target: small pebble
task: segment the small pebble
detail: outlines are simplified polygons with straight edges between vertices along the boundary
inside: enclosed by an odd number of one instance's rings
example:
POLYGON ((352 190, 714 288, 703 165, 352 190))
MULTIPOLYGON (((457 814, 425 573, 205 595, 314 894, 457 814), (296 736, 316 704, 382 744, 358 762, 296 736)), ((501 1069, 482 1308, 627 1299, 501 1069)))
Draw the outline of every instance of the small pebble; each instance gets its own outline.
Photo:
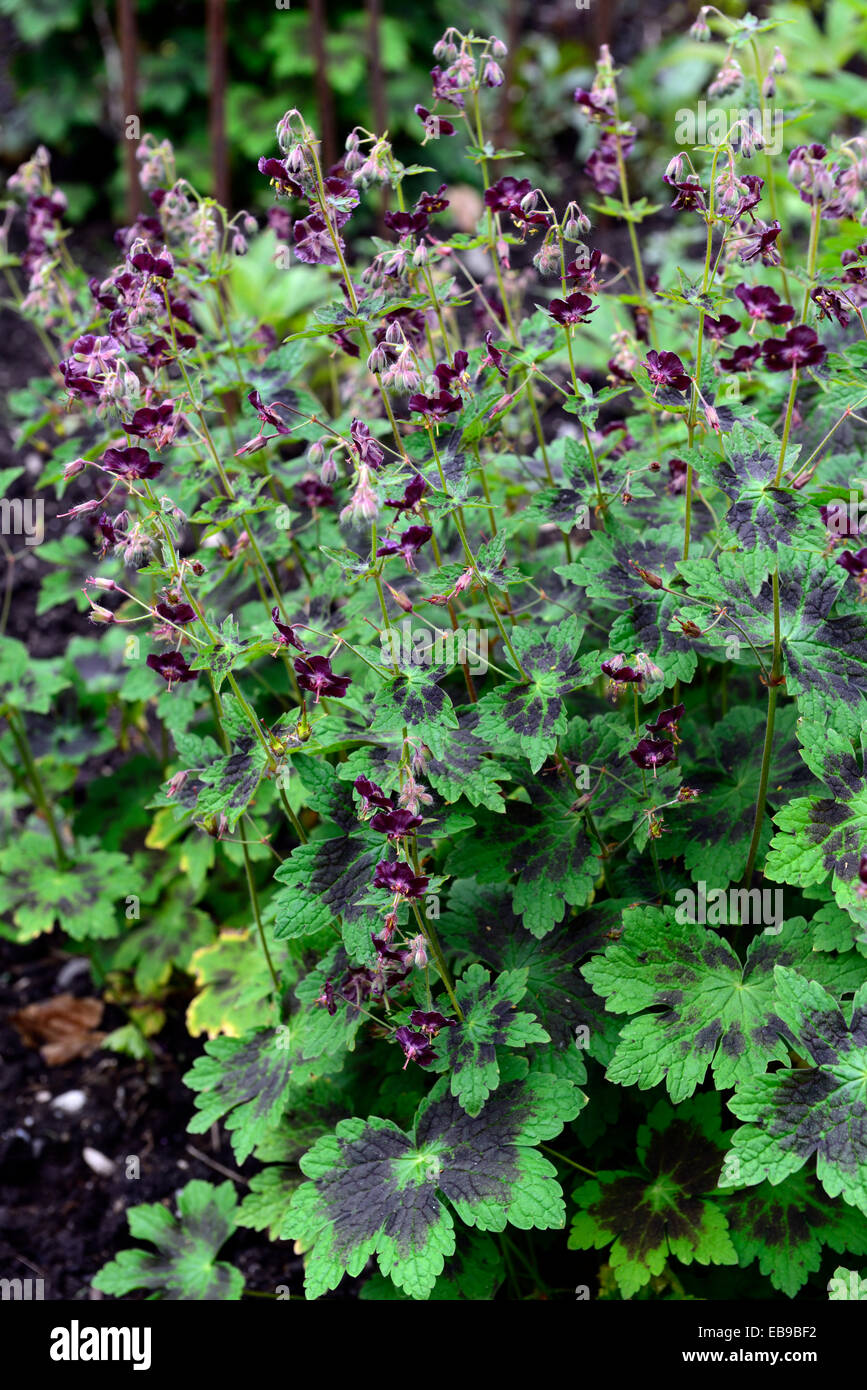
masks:
POLYGON ((43 1089, 36 1092, 35 1097, 35 1102, 43 1104, 51 1100, 52 1098, 51 1092, 43 1089))
POLYGON ((109 1176, 114 1172, 115 1163, 98 1150, 89 1146, 85 1146, 82 1151, 82 1155, 87 1165, 97 1174, 103 1176, 109 1176))
POLYGON ((74 1089, 55 1096, 52 1102, 52 1108, 59 1110, 63 1113, 70 1115, 78 1113, 84 1106, 86 1102, 86 1095, 82 1090, 74 1089))

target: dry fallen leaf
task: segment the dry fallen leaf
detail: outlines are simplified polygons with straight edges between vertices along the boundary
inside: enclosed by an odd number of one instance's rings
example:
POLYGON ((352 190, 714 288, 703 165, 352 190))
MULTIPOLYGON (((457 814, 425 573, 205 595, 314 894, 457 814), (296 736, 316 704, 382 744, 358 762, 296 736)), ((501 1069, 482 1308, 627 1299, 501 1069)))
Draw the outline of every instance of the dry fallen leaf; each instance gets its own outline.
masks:
POLYGON ((105 1035, 95 1030, 101 1021, 104 1008, 103 1002, 95 998, 81 998, 65 993, 29 1005, 10 1015, 10 1020, 27 1046, 38 1047, 44 1060, 48 1066, 61 1065, 77 1057, 88 1057, 100 1044, 105 1035))

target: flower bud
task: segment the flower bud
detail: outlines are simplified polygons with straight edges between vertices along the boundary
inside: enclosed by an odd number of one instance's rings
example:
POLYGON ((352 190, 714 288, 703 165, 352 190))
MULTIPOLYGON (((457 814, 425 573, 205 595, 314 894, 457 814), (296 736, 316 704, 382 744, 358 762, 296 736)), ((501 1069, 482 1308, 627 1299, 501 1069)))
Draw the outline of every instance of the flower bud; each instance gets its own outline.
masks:
POLYGON ((491 36, 489 40, 490 50, 494 57, 499 59, 507 56, 508 50, 504 42, 496 36, 491 36))
POLYGON ((504 82, 504 75, 498 63, 492 60, 488 60, 485 64, 483 72, 483 79, 484 85, 490 88, 494 88, 502 86, 504 82))
POLYGON ((65 466, 62 478, 66 481, 71 479, 81 473, 87 466, 87 461, 81 458, 77 458, 65 466))
POLYGON ((110 624, 114 622, 114 614, 109 610, 99 605, 93 604, 89 616, 92 622, 98 624, 110 624))

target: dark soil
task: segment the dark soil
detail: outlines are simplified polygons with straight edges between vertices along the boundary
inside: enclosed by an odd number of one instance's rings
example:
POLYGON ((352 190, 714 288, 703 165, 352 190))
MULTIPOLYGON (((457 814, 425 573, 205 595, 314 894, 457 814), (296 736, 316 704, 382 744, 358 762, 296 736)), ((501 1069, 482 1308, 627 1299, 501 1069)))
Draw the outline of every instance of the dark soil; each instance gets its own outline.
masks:
MULTIPOLYGON (((248 1189, 245 1180, 261 1166, 252 1160, 239 1169, 223 1132, 190 1137, 185 1130, 193 1112, 192 1095, 181 1079, 203 1047, 187 1035, 180 1010, 154 1043, 155 1061, 141 1063, 103 1049, 62 1066, 47 1067, 38 1050, 25 1045, 8 1016, 25 1005, 66 991, 79 997, 98 995, 84 958, 69 957, 44 938, 26 947, 0 941, 0 1277, 43 1279, 48 1300, 84 1300, 103 1297, 89 1287, 94 1274, 120 1250, 139 1243, 129 1238, 126 1209, 141 1202, 172 1202, 174 1192, 195 1177, 222 1184, 228 1176, 211 1166, 218 1163, 235 1175, 239 1201, 248 1189), (70 1116, 52 1107, 52 1099, 72 1090, 84 1093, 82 1108, 70 1116), (95 1149, 116 1165, 108 1177, 93 1172, 83 1157, 84 1146, 95 1149), (127 1179, 127 1158, 138 1157, 140 1178, 127 1179), (82 962, 69 979, 71 961, 82 962)), ((303 1267, 290 1242, 271 1242, 266 1234, 240 1228, 219 1253, 243 1272, 246 1289, 273 1295, 280 1284, 301 1295, 303 1267)), ((101 1027, 106 1031, 126 1021, 118 1010, 107 1007, 101 1027)))

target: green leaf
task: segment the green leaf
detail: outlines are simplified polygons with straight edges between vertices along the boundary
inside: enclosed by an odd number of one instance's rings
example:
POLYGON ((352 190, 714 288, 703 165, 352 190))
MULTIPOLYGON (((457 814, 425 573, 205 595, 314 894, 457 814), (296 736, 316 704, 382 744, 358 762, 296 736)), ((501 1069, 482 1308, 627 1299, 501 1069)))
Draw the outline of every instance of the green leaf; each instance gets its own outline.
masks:
POLYGON ((502 883, 516 875, 512 893, 512 908, 523 918, 526 929, 541 938, 563 920, 567 906, 582 907, 588 900, 600 871, 596 850, 588 835, 583 816, 574 808, 575 790, 560 780, 556 773, 541 772, 532 783, 532 802, 509 799, 505 817, 481 813, 473 836, 460 839, 447 861, 447 871, 456 877, 475 877, 481 884, 502 883))
POLYGON ((445 755, 442 759, 431 757, 427 762, 425 778, 449 805, 464 796, 474 806, 484 806, 494 812, 504 812, 505 804, 498 782, 510 780, 511 774, 498 760, 479 732, 478 705, 458 710, 459 728, 450 735, 445 755))
MULTIPOLYGON (((684 908, 637 908, 623 913, 623 936, 581 971, 612 1012, 639 1015, 626 1024, 606 1075, 610 1081, 646 1090, 664 1080, 673 1102, 683 1101, 703 1082, 710 1066, 718 1091, 763 1071, 770 1061, 786 1061, 793 1036, 779 1016, 775 966, 795 966, 825 978, 838 994, 857 989, 867 976, 867 962, 855 952, 835 959, 813 950, 811 929, 802 917, 783 923, 778 934, 761 933, 751 943, 743 967, 731 947, 716 933, 686 920, 677 921, 684 908)), ((737 905, 747 906, 738 889, 737 905)))
MULTIPOLYGON (((492 1301, 496 1291, 503 1279, 502 1259, 500 1251, 491 1236, 470 1232, 463 1240, 461 1246, 446 1260, 442 1274, 438 1277, 429 1297, 431 1301, 492 1301)), ((375 1270, 362 1286, 359 1297, 364 1301, 397 1301, 406 1298, 392 1281, 375 1270)))
POLYGON ((402 673, 382 683, 375 697, 370 728, 375 734, 401 731, 405 726, 410 737, 424 742, 439 760, 447 757, 452 730, 458 729, 458 720, 450 698, 437 683, 437 677, 445 674, 442 669, 408 665, 401 668, 402 673))
POLYGON ((48 714, 56 694, 70 685, 69 679, 58 671, 61 663, 58 659, 41 660, 32 658, 24 644, 10 637, 0 636, 0 705, 6 704, 17 710, 43 714, 48 714))
POLYGON ((742 1267, 758 1258, 760 1273, 769 1277, 772 1286, 793 1298, 810 1276, 820 1269, 823 1245, 840 1254, 867 1255, 867 1223, 859 1212, 831 1202, 806 1173, 792 1174, 778 1187, 765 1182, 755 1189, 734 1193, 726 1206, 731 1228, 731 1237, 742 1267))
MULTIPOLYGON (((797 698, 800 713, 809 720, 850 734, 858 731, 867 717, 867 633, 862 615, 851 613, 835 616, 831 612, 846 579, 846 572, 819 556, 790 552, 791 559, 779 573, 781 649, 786 680, 785 691, 797 698)), ((722 551, 716 560, 692 559, 678 564, 691 594, 708 598, 728 610, 755 646, 764 649, 769 670, 774 637, 774 605, 771 578, 765 578, 754 597, 752 580, 742 556, 722 551)), ((703 635, 706 643, 741 652, 741 659, 755 660, 742 634, 724 616, 703 635)), ((711 609, 682 607, 681 614, 706 629, 711 609)))
POLYGON ((215 687, 218 693, 227 676, 237 668, 243 668, 259 657, 272 654, 274 642, 261 638, 250 640, 241 638, 239 625, 230 614, 219 626, 220 638, 218 642, 200 649, 190 665, 193 670, 209 670, 213 678, 215 687))
POLYGON ((127 1213, 131 1236, 154 1244, 158 1254, 137 1249, 122 1250, 114 1260, 103 1266, 92 1281, 92 1287, 103 1293, 120 1297, 135 1290, 152 1290, 152 1298, 176 1301, 239 1301, 242 1295, 244 1282, 242 1272, 231 1264, 216 1261, 218 1251, 234 1232, 236 1225, 236 1200, 233 1184, 228 1181, 218 1186, 194 1179, 177 1194, 178 1219, 159 1203, 132 1206, 127 1213))
POLYGON ((191 1133, 205 1133, 217 1119, 225 1119, 237 1160, 241 1163, 249 1156, 264 1129, 276 1125, 289 1099, 293 1058, 290 1029, 284 1027, 249 1033, 240 1038, 218 1037, 205 1044, 205 1055, 198 1057, 183 1079, 197 1094, 195 1104, 199 1113, 193 1116, 188 1127, 191 1133))
POLYGON ((857 1271, 849 1269, 843 1266, 839 1266, 834 1270, 834 1274, 828 1285, 828 1296, 830 1301, 852 1300, 857 1301, 867 1301, 867 1278, 861 1277, 857 1271))
POLYGON ((709 1196, 716 1191, 722 1151, 691 1116, 688 1105, 676 1114, 664 1104, 651 1112, 648 1125, 639 1130, 637 1147, 641 1166, 627 1171, 600 1171, 595 1179, 580 1185, 573 1196, 581 1209, 574 1219, 568 1242, 570 1249, 601 1249, 612 1245, 609 1260, 622 1295, 628 1299, 662 1272, 669 1257, 686 1264, 731 1265, 738 1263, 724 1210, 709 1196))
POLYGON ((771 431, 761 431, 757 437, 755 427, 749 432, 736 423, 726 440, 726 458, 714 462, 711 471, 713 481, 729 499, 730 505, 725 517, 725 529, 736 547, 749 556, 752 564, 762 567, 764 572, 773 567, 780 547, 822 552, 826 546, 825 528, 819 524, 818 512, 804 505, 803 495, 795 489, 775 484, 780 448, 771 431))
POLYGON ((49 837, 33 832, 23 832, 0 855, 0 912, 11 913, 13 927, 0 922, 0 935, 22 943, 52 929, 56 922, 74 940, 115 937, 119 931, 126 897, 139 897, 144 889, 140 875, 125 854, 95 850, 91 842, 83 842, 80 847, 84 857, 67 867, 58 868, 49 837))
POLYGON ((861 851, 867 849, 867 736, 863 732, 860 754, 853 753, 849 739, 833 729, 804 723, 798 729, 804 761, 821 781, 828 795, 793 798, 773 817, 780 831, 773 837, 765 869, 765 877, 801 887, 830 881, 836 901, 863 930, 867 925, 867 899, 861 896, 858 873, 861 851))
POLYGON ((478 1117, 470 1117, 448 1093, 448 1078, 443 1076, 420 1107, 410 1134, 384 1118, 354 1119, 339 1123, 333 1135, 321 1139, 300 1163, 309 1180, 294 1195, 283 1226, 282 1238, 301 1240, 308 1249, 305 1285, 308 1297, 315 1298, 337 1286, 344 1272, 357 1277, 374 1254, 381 1272, 414 1299, 427 1299, 455 1246, 454 1216, 480 1230, 502 1231, 508 1222, 522 1229, 563 1228, 566 1210, 553 1165, 531 1146, 556 1136, 581 1105, 573 1087, 550 1077, 532 1077, 502 1086, 478 1117))
POLYGON ((834 997, 815 981, 807 980, 793 970, 776 967, 777 1012, 791 1033, 793 1049, 813 1065, 789 1067, 742 1082, 728 1104, 733 1113, 746 1123, 735 1133, 721 1184, 731 1186, 752 1185, 766 1180, 777 1186, 815 1157, 817 1178, 830 1198, 841 1196, 867 1215, 867 1105, 864 1098, 867 1073, 867 985, 863 985, 854 998, 850 1024, 834 997))
POLYGON ((515 628, 510 639, 528 680, 500 685, 482 697, 477 706, 479 715, 478 732, 489 744, 504 746, 508 751, 519 752, 529 759, 532 770, 537 771, 556 746, 557 737, 566 730, 567 716, 563 696, 577 685, 588 683, 576 658, 582 634, 575 617, 571 616, 549 630, 542 638, 530 628, 515 628))
POLYGON ((526 992, 527 970, 515 970, 501 973, 493 982, 489 973, 482 965, 472 964, 455 985, 456 996, 464 1017, 454 1026, 441 1030, 437 1051, 451 1069, 450 1092, 470 1115, 477 1116, 491 1094, 500 1085, 500 1071, 496 1048, 501 1046, 522 1047, 529 1044, 550 1042, 550 1036, 531 1013, 517 1012, 516 1007, 526 992))
MULTIPOLYGON (((194 951, 190 964, 199 991, 187 1009, 186 1020, 188 1032, 194 1037, 204 1033, 213 1038, 221 1033, 236 1038, 257 1027, 274 1024, 274 986, 257 933, 250 930, 224 929, 217 939, 194 951)), ((275 969, 280 970, 286 953, 271 940, 269 946, 275 969)))
POLYGON ((569 565, 556 567, 557 573, 578 586, 590 597, 604 601, 606 608, 621 613, 611 628, 609 643, 616 650, 623 650, 630 657, 641 651, 663 672, 662 682, 649 685, 650 696, 672 686, 677 681, 690 682, 695 674, 697 659, 694 642, 672 626, 672 618, 680 603, 675 595, 651 588, 637 571, 644 569, 660 578, 668 588, 677 575, 676 566, 683 552, 682 528, 672 525, 656 526, 653 530, 640 534, 624 523, 611 519, 608 533, 594 532, 580 559, 569 565))

